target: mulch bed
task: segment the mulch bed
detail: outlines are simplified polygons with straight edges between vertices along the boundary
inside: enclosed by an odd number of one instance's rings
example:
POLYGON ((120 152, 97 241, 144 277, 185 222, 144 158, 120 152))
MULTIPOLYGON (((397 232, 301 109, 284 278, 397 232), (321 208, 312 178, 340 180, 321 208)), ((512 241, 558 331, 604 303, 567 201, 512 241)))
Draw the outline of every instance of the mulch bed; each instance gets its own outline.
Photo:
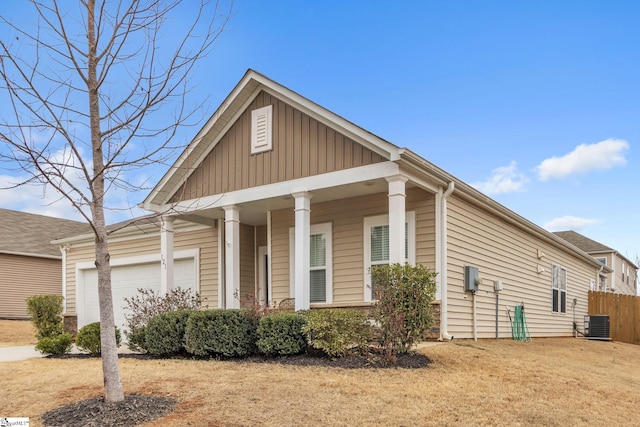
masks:
POLYGON ((126 396, 124 401, 113 403, 105 403, 104 398, 99 397, 82 401, 53 410, 43 414, 42 419, 45 426, 83 427, 102 427, 133 426, 145 423, 167 415, 173 411, 178 402, 172 399, 156 396, 131 394, 126 396))
MULTIPOLYGON (((105 403, 103 396, 86 400, 49 411, 41 416, 45 426, 85 427, 103 426, 107 427, 126 426, 133 426, 145 423, 170 414, 178 404, 176 400, 157 396, 132 394, 126 396, 124 402, 110 403, 105 403)), ((383 363, 379 355, 372 354, 368 356, 358 355, 350 355, 334 359, 318 354, 308 353, 299 355, 275 357, 257 356, 235 359, 224 359, 241 363, 263 363, 302 366, 329 367, 347 369, 418 369, 427 367, 431 362, 427 356, 414 352, 398 355, 395 365, 390 365, 383 363)), ((131 358, 145 360, 157 358, 147 354, 122 354, 119 358, 131 358)), ((58 358, 85 358, 96 357, 85 354, 67 354, 58 356, 48 356, 58 358)), ((193 359, 184 355, 183 359, 193 359)))

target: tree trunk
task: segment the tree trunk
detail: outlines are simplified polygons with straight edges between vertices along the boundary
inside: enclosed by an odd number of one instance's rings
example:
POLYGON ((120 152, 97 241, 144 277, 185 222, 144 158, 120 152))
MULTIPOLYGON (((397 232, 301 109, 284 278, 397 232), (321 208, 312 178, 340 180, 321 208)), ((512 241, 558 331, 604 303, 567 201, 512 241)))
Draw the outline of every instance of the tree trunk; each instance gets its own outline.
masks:
POLYGON ((93 180, 91 184, 92 199, 91 210, 95 235, 95 250, 96 258, 95 263, 98 274, 98 290, 100 314, 100 326, 102 363, 106 402, 115 402, 124 400, 124 394, 119 370, 111 282, 111 274, 110 257, 108 249, 108 238, 104 213, 105 179, 100 120, 99 95, 99 85, 97 79, 97 43, 95 35, 95 0, 89 0, 87 4, 88 16, 87 24, 88 28, 88 77, 87 82, 89 98, 90 122, 93 168, 93 180))

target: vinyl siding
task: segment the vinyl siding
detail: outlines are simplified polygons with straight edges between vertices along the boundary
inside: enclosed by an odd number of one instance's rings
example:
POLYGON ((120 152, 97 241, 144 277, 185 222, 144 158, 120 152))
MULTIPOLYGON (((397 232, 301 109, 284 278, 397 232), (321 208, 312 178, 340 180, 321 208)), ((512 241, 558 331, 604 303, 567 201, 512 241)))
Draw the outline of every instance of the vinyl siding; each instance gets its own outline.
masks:
MULTIPOLYGON (((311 203, 311 224, 332 223, 333 241, 333 304, 363 303, 364 299, 364 217, 388 214, 388 198, 386 192, 373 195, 357 197, 344 200, 320 203, 311 203)), ((293 208, 272 212, 272 281, 273 297, 276 303, 289 296, 290 271, 289 244, 289 230, 295 223, 293 208)), ((406 211, 416 211, 416 245, 420 252, 417 257, 417 262, 433 269, 435 256, 435 231, 434 196, 416 188, 407 188, 406 211)))
POLYGON ((254 230, 256 228, 248 225, 240 224, 240 301, 242 307, 252 307, 255 301, 255 285, 256 281, 255 270, 255 237, 254 230))
POLYGON ((626 262, 622 257, 611 254, 615 261, 612 267, 615 270, 610 274, 615 276, 615 293, 630 295, 635 296, 636 294, 636 288, 635 286, 637 278, 636 267, 626 262), (622 276, 623 268, 625 273, 624 280, 622 276), (629 273, 629 278, 627 278, 627 270, 629 273))
POLYGON ((31 296, 36 295, 49 294, 62 295, 61 265, 61 260, 16 255, 0 254, 0 301, 0 318, 15 319, 28 319, 29 316, 26 311, 26 299, 31 296))
POLYGON ((382 157, 280 100, 265 92, 261 92, 199 165, 195 165, 194 170, 185 183, 172 197, 170 201, 174 202, 233 191, 350 168, 373 164, 384 161, 382 157), (273 104, 273 150, 251 154, 251 110, 273 104))
POLYGON ((572 334, 573 311, 572 300, 577 297, 576 318, 580 319, 587 314, 589 282, 596 279, 596 268, 552 244, 543 241, 518 227, 497 219, 482 209, 464 202, 454 195, 448 201, 448 332, 455 337, 468 338, 473 337, 472 294, 464 292, 464 266, 477 266, 484 281, 476 295, 478 338, 495 338, 496 295, 493 289, 493 280, 502 280, 504 289, 499 295, 499 333, 501 337, 511 337, 511 330, 506 308, 510 307, 512 315, 516 305, 523 303, 525 307, 525 315, 529 330, 533 336, 568 336, 572 334), (567 314, 552 313, 552 267, 554 263, 567 269, 567 314), (538 249, 546 256, 538 259, 538 249), (538 266, 545 270, 538 274, 538 266))
MULTIPOLYGON (((174 238, 174 251, 193 249, 199 249, 200 265, 200 294, 204 299, 204 303, 211 308, 218 307, 218 261, 217 230, 213 228, 200 228, 202 229, 186 231, 176 228, 174 238)), ((109 246, 109 250, 112 260, 160 253, 160 236, 158 232, 139 238, 119 240, 114 237, 109 246)), ((66 313, 76 313, 76 265, 80 263, 93 262, 95 258, 94 246, 90 244, 74 245, 68 250, 66 271, 67 283, 67 300, 66 313)))

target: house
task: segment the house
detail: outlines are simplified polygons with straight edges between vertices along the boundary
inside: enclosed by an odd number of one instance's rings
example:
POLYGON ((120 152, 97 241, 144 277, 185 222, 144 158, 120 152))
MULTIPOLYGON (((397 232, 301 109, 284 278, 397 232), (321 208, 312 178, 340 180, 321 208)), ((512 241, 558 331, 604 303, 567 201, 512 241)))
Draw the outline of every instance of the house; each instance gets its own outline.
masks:
POLYGON ((607 275, 603 273, 599 274, 599 279, 596 286, 593 290, 637 296, 637 284, 638 266, 623 255, 617 251, 611 248, 574 231, 562 231, 553 233, 592 256, 602 264, 611 268, 611 274, 607 275))
POLYGON ((0 319, 29 319, 26 309, 26 298, 40 294, 63 294, 61 270, 63 262, 63 255, 57 246, 50 244, 52 240, 70 234, 83 232, 89 227, 85 223, 4 209, 0 209, 0 319))
MULTIPOLYGON (((388 142, 255 71, 249 70, 141 204, 145 209, 163 215, 157 223, 128 228, 113 234, 110 240, 116 320, 123 324, 122 299, 144 285, 163 292, 175 286, 191 287, 199 291, 210 307, 237 308, 258 302, 276 305, 292 301, 296 310, 335 307, 367 307, 374 304, 369 269, 377 263, 420 263, 437 272, 437 303, 440 338, 510 337, 509 311, 524 303, 528 325, 533 336, 571 336, 573 317, 587 315, 587 293, 603 266, 589 255, 510 210, 411 151, 388 142)), ((66 286, 68 315, 77 315, 79 326, 98 319, 92 237, 79 236, 58 241, 66 250, 66 286)))

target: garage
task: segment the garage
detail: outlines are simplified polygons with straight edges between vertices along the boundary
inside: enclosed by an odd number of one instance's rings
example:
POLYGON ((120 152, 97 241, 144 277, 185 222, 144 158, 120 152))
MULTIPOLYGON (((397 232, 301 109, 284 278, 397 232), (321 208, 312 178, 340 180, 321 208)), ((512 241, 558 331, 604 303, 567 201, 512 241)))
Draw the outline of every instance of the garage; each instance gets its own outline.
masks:
MULTIPOLYGON (((141 257, 137 260, 112 260, 112 289, 114 308, 115 323, 121 330, 125 330, 125 298, 135 297, 139 288, 150 288, 159 293, 161 277, 160 255, 151 257, 141 257)), ((90 323, 99 321, 98 280, 96 268, 86 266, 86 268, 78 268, 77 306, 78 322, 78 328, 90 323)), ((176 287, 188 288, 198 291, 197 281, 198 263, 195 254, 183 255, 176 254, 174 262, 174 283, 176 287)))

